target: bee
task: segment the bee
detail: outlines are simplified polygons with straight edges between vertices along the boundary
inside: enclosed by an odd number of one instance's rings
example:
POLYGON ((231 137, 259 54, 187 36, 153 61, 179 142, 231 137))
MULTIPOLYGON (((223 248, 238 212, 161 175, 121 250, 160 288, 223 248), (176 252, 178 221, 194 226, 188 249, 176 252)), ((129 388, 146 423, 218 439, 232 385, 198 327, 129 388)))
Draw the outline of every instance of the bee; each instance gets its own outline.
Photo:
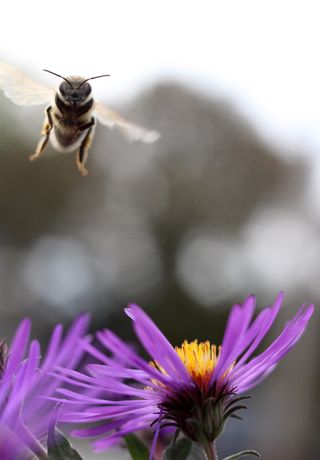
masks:
POLYGON ((34 153, 29 157, 32 162, 42 156, 49 141, 57 151, 62 152, 76 151, 76 165, 82 175, 88 175, 86 164, 90 147, 94 136, 94 132, 97 121, 111 128, 118 127, 129 141, 141 141, 145 143, 151 143, 159 139, 160 135, 157 131, 148 130, 127 120, 107 107, 94 100, 91 86, 88 82, 93 79, 105 77, 110 75, 103 75, 87 78, 76 76, 64 77, 54 72, 44 69, 44 71, 63 79, 57 91, 36 82, 14 67, 6 63, 0 62, 0 87, 11 101, 21 106, 38 105, 46 104, 45 117, 41 133, 42 137, 39 141, 34 153))

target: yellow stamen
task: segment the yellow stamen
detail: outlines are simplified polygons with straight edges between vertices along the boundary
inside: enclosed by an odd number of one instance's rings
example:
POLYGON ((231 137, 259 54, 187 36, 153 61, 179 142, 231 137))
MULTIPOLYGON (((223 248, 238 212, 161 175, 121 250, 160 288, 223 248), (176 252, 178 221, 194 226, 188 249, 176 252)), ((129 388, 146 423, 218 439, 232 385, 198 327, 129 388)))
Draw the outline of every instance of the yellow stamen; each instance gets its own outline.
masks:
POLYGON ((221 348, 220 346, 217 353, 217 345, 211 345, 209 341, 198 343, 198 339, 189 343, 185 340, 181 347, 175 347, 175 350, 195 382, 201 387, 206 387, 209 383, 212 374, 217 364, 221 348))
MULTIPOLYGON (((185 340, 180 347, 175 347, 176 352, 182 361, 195 383, 200 387, 204 389, 207 389, 212 374, 217 364, 221 348, 220 346, 217 351, 216 345, 211 345, 209 341, 198 343, 198 340, 195 340, 189 343, 189 342, 185 340)), ((166 375, 168 373, 158 363, 150 362, 151 365, 166 375)))

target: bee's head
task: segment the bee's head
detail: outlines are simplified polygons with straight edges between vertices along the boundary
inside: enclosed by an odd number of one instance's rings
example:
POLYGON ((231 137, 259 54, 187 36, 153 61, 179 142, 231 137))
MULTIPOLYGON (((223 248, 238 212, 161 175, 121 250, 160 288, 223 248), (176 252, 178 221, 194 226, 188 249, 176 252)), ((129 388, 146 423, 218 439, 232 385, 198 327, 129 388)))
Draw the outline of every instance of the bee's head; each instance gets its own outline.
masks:
POLYGON ((61 95, 68 103, 73 104, 80 104, 87 99, 91 92, 91 86, 88 82, 84 82, 83 78, 75 77, 69 77, 67 81, 64 81, 60 84, 59 89, 61 95))
POLYGON ((95 77, 91 77, 87 79, 84 79, 80 77, 74 77, 74 76, 66 78, 60 75, 48 70, 44 69, 44 71, 51 73, 65 80, 60 84, 59 89, 62 97, 69 103, 73 105, 80 104, 87 99, 91 92, 91 85, 87 82, 90 80, 107 76, 111 75, 100 75, 95 77))

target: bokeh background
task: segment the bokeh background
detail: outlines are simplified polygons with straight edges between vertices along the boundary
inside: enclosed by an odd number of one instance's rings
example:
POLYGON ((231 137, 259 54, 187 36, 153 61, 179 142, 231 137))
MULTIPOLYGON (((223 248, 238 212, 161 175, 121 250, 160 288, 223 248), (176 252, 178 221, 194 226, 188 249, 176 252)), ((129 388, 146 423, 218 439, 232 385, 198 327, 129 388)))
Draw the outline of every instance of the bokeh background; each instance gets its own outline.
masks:
MULTIPOLYGON (((219 343, 230 306, 252 293, 257 295, 259 308, 272 303, 280 290, 286 291, 285 305, 268 340, 274 336, 303 302, 319 303, 320 291, 320 112, 318 43, 320 38, 317 1, 175 1, 59 1, 2 2, 0 25, 0 59, 9 62, 43 83, 56 86, 60 81, 40 71, 45 67, 63 75, 80 74, 86 77, 109 72, 112 78, 97 80, 92 84, 97 98, 132 120, 161 132, 163 138, 153 145, 128 144, 119 133, 98 125, 88 164, 90 175, 83 179, 75 168, 74 155, 56 155, 50 146, 45 156, 33 164, 27 160, 37 143, 43 119, 43 107, 27 108, 16 107, 0 93, 0 303, 1 335, 11 336, 19 320, 28 314, 33 320, 35 333, 45 344, 49 331, 58 320, 68 325, 79 312, 89 310, 92 316, 92 330, 110 326, 123 337, 134 340, 129 321, 123 314, 123 307, 132 300, 145 308, 174 344, 197 337, 219 343)), ((244 421, 231 421, 218 444, 221 457, 246 448, 257 448, 266 460, 319 458, 319 316, 317 312, 300 344, 260 387, 252 391, 244 421)), ((126 458, 124 451, 95 456, 82 446, 86 458, 126 458)))

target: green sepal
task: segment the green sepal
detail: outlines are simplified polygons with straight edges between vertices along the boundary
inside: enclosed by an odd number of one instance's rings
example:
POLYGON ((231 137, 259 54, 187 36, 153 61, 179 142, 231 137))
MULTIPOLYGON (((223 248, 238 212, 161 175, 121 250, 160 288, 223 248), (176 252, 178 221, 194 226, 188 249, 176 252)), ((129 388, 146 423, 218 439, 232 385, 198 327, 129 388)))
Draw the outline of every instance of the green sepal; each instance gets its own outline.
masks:
POLYGON ((201 420, 199 420, 195 418, 187 418, 185 422, 189 429, 191 429, 194 437, 199 443, 205 443, 207 439, 203 431, 201 420))
POLYGON ((82 458, 79 454, 71 445, 68 440, 54 425, 50 430, 49 428, 47 444, 48 452, 48 460, 82 460, 82 458))
POLYGON ((128 448, 128 450, 133 460, 149 460, 149 451, 147 447, 140 438, 133 434, 129 434, 125 436, 124 437, 125 441, 128 448))
POLYGON ((244 450, 246 451, 239 452, 230 456, 224 458, 223 460, 236 460, 243 456, 253 455, 254 456, 259 457, 261 456, 257 451, 253 450, 244 450))
POLYGON ((188 457, 192 447, 192 441, 186 438, 182 438, 167 448, 164 453, 163 460, 186 460, 188 457))

